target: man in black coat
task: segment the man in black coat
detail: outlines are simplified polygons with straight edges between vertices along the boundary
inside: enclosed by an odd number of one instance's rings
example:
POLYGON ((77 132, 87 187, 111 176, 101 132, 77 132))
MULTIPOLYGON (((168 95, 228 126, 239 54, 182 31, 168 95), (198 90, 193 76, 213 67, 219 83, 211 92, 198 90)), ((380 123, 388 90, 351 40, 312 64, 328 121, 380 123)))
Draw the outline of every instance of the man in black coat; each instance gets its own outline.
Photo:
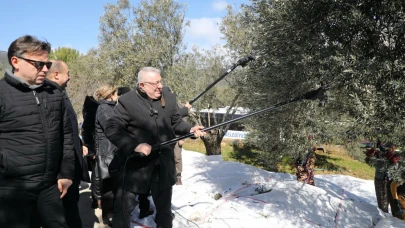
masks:
POLYGON ((158 227, 172 227, 171 201, 172 195, 172 187, 177 181, 173 150, 175 145, 168 145, 152 151, 152 146, 173 139, 176 135, 182 135, 193 132, 196 137, 204 136, 203 126, 192 126, 183 121, 179 112, 175 95, 166 87, 162 87, 162 78, 158 69, 150 67, 143 67, 138 74, 138 85, 136 89, 120 97, 115 108, 115 115, 108 120, 105 133, 108 139, 119 148, 121 165, 118 188, 115 194, 113 227, 130 227, 130 215, 135 207, 135 194, 146 194, 150 188, 156 208, 156 214, 155 221, 158 227))
POLYGON ((0 227, 16 227, 20 228, 37 227, 68 227, 64 217, 64 211, 61 198, 64 197, 74 177, 74 158, 71 123, 64 105, 63 95, 56 87, 45 80, 45 75, 52 63, 47 60, 51 47, 48 42, 39 40, 33 36, 25 35, 12 42, 8 50, 8 60, 13 69, 6 71, 4 78, 0 80, 0 227))
POLYGON ((72 185, 70 187, 66 195, 63 199, 63 204, 65 211, 65 216, 67 224, 71 228, 81 228, 82 224, 78 207, 79 197, 80 199, 79 188, 81 181, 90 182, 87 164, 83 158, 83 150, 81 141, 79 135, 79 131, 77 117, 76 113, 65 90, 70 80, 70 76, 68 67, 66 63, 60 60, 51 60, 52 65, 46 75, 47 79, 51 81, 62 93, 64 96, 64 103, 67 110, 69 114, 69 118, 72 125, 73 135, 73 142, 75 154, 75 174, 72 185))

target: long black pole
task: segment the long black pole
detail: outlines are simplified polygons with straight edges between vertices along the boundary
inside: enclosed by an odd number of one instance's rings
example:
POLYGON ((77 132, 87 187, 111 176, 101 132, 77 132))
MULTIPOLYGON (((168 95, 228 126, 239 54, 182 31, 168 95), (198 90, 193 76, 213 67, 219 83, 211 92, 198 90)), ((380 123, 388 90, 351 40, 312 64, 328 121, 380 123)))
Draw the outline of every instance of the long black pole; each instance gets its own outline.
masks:
MULTIPOLYGON (((277 104, 255 112, 247 114, 237 118, 229 120, 219 124, 209 127, 202 129, 203 133, 219 127, 238 121, 258 114, 275 109, 288 104, 300 101, 306 99, 313 99, 320 98, 320 96, 324 95, 325 89, 321 87, 320 89, 314 90, 308 92, 303 95, 296 97, 286 101, 281 102, 277 104)), ((180 140, 192 137, 194 136, 193 132, 188 134, 184 135, 165 142, 160 143, 158 146, 153 146, 153 149, 157 149, 163 146, 173 144, 180 140)))
POLYGON ((220 81, 227 75, 235 69, 238 65, 244 66, 250 61, 254 59, 254 57, 250 55, 238 60, 237 63, 233 64, 230 68, 217 79, 212 83, 202 92, 193 99, 188 102, 191 104, 192 104, 203 95, 216 84, 220 81))

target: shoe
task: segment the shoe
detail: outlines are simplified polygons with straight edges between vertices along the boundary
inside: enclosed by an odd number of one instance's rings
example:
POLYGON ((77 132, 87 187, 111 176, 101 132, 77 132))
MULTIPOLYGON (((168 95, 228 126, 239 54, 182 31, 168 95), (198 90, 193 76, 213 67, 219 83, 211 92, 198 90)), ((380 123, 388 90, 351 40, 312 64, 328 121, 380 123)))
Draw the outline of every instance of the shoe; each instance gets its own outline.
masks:
POLYGON ((146 211, 141 211, 138 218, 141 219, 142 219, 149 216, 150 214, 151 216, 154 212, 155 211, 151 208, 149 208, 149 210, 145 212, 146 211))
POLYGON ((176 185, 182 185, 182 183, 181 176, 178 176, 177 179, 176 185))

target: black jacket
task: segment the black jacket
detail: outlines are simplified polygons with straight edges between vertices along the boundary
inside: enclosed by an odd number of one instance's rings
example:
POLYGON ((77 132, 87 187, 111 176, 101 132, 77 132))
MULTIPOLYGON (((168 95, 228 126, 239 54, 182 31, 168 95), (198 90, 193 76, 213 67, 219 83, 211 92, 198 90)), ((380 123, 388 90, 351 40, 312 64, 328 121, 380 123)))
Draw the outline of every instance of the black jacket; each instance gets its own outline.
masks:
MULTIPOLYGON (((192 126, 182 120, 177 104, 176 97, 167 87, 164 87, 161 99, 157 100, 151 100, 137 90, 133 90, 120 97, 117 104, 114 109, 115 113, 107 122, 105 133, 108 139, 120 149, 119 154, 123 162, 128 156, 136 155, 126 163, 125 184, 124 189, 138 193, 146 193, 149 187, 150 180, 155 165, 160 164, 160 189, 170 188, 177 181, 174 157, 174 144, 166 146, 154 151, 148 157, 141 157, 133 150, 141 143, 147 143, 150 145, 156 145, 174 138, 176 134, 183 135, 189 133, 192 126)), ((121 162, 121 166, 125 163, 121 162)))
POLYGON ((73 181, 77 184, 80 184, 80 181, 90 182, 90 177, 88 171, 87 163, 83 157, 82 144, 79 134, 79 128, 77 119, 77 115, 65 90, 56 83, 51 81, 47 81, 54 85, 60 90, 63 95, 64 104, 68 113, 69 117, 72 127, 73 143, 75 154, 75 176, 73 181))
POLYGON ((84 145, 88 148, 88 156, 90 157, 96 155, 96 151, 95 138, 96 140, 95 131, 95 126, 96 112, 98 108, 99 104, 93 97, 94 96, 86 96, 83 106, 82 112, 83 116, 82 131, 81 133, 84 145))
POLYGON ((117 147, 108 140, 104 133, 106 129, 107 120, 114 115, 114 107, 117 103, 115 101, 99 100, 99 104, 96 115, 96 129, 97 151, 97 165, 99 173, 101 179, 105 179, 109 177, 108 166, 114 157, 116 150, 117 152, 117 147))
POLYGON ((72 127, 63 100, 63 94, 53 85, 46 81, 40 86, 29 86, 20 80, 8 70, 0 81, 0 187, 12 188, 34 189, 47 188, 57 183, 57 179, 65 178, 70 179, 74 179, 74 157, 72 137, 72 127))
POLYGON ((182 104, 178 104, 179 110, 181 116, 181 118, 182 116, 184 121, 186 116, 187 117, 189 114, 189 109, 182 104))

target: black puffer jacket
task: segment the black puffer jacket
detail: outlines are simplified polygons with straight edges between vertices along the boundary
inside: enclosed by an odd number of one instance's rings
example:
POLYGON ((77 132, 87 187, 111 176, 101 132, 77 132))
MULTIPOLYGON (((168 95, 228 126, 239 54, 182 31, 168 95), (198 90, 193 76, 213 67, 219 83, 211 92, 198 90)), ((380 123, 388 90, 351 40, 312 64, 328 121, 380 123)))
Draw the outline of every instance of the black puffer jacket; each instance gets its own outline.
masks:
MULTIPOLYGON (((164 87, 161 99, 153 100, 147 98, 145 94, 137 90, 133 90, 120 97, 117 104, 114 109, 115 115, 108 120, 105 133, 108 139, 119 148, 119 154, 123 165, 127 157, 138 154, 133 150, 141 143, 147 143, 150 145, 156 145, 174 138, 176 135, 184 135, 190 132, 192 126, 182 120, 178 107, 175 95, 166 87, 164 87)), ((129 159, 126 165, 125 184, 124 189, 138 193, 147 193, 154 166, 160 164, 160 180, 159 184, 161 189, 169 188, 177 181, 174 157, 174 144, 163 147, 156 151, 152 151, 150 155, 146 157, 136 157, 129 159)))
POLYGON ((63 95, 65 108, 69 115, 69 119, 71 123, 72 127, 73 142, 73 146, 75 154, 75 177, 73 181, 77 186, 81 182, 79 181, 90 182, 90 179, 87 164, 83 157, 82 144, 81 140, 79 136, 79 127, 77 119, 77 115, 65 90, 60 85, 52 81, 48 80, 46 81, 50 83, 59 89, 63 95))
POLYGON ((24 83, 11 73, 11 71, 7 71, 3 79, 0 80, 0 187, 5 187, 11 189, 19 188, 30 189, 37 189, 49 187, 57 183, 57 179, 67 178, 72 180, 74 176, 74 155, 72 137, 72 129, 70 121, 63 102, 63 94, 53 85, 47 82, 40 86, 35 88, 31 87, 24 83))
POLYGON ((114 107, 117 103, 115 101, 99 100, 100 105, 97 110, 96 117, 96 129, 97 151, 97 166, 99 170, 99 174, 101 179, 105 179, 109 177, 108 166, 114 157, 116 150, 117 152, 117 147, 108 140, 104 133, 106 128, 107 120, 114 115, 114 107))

